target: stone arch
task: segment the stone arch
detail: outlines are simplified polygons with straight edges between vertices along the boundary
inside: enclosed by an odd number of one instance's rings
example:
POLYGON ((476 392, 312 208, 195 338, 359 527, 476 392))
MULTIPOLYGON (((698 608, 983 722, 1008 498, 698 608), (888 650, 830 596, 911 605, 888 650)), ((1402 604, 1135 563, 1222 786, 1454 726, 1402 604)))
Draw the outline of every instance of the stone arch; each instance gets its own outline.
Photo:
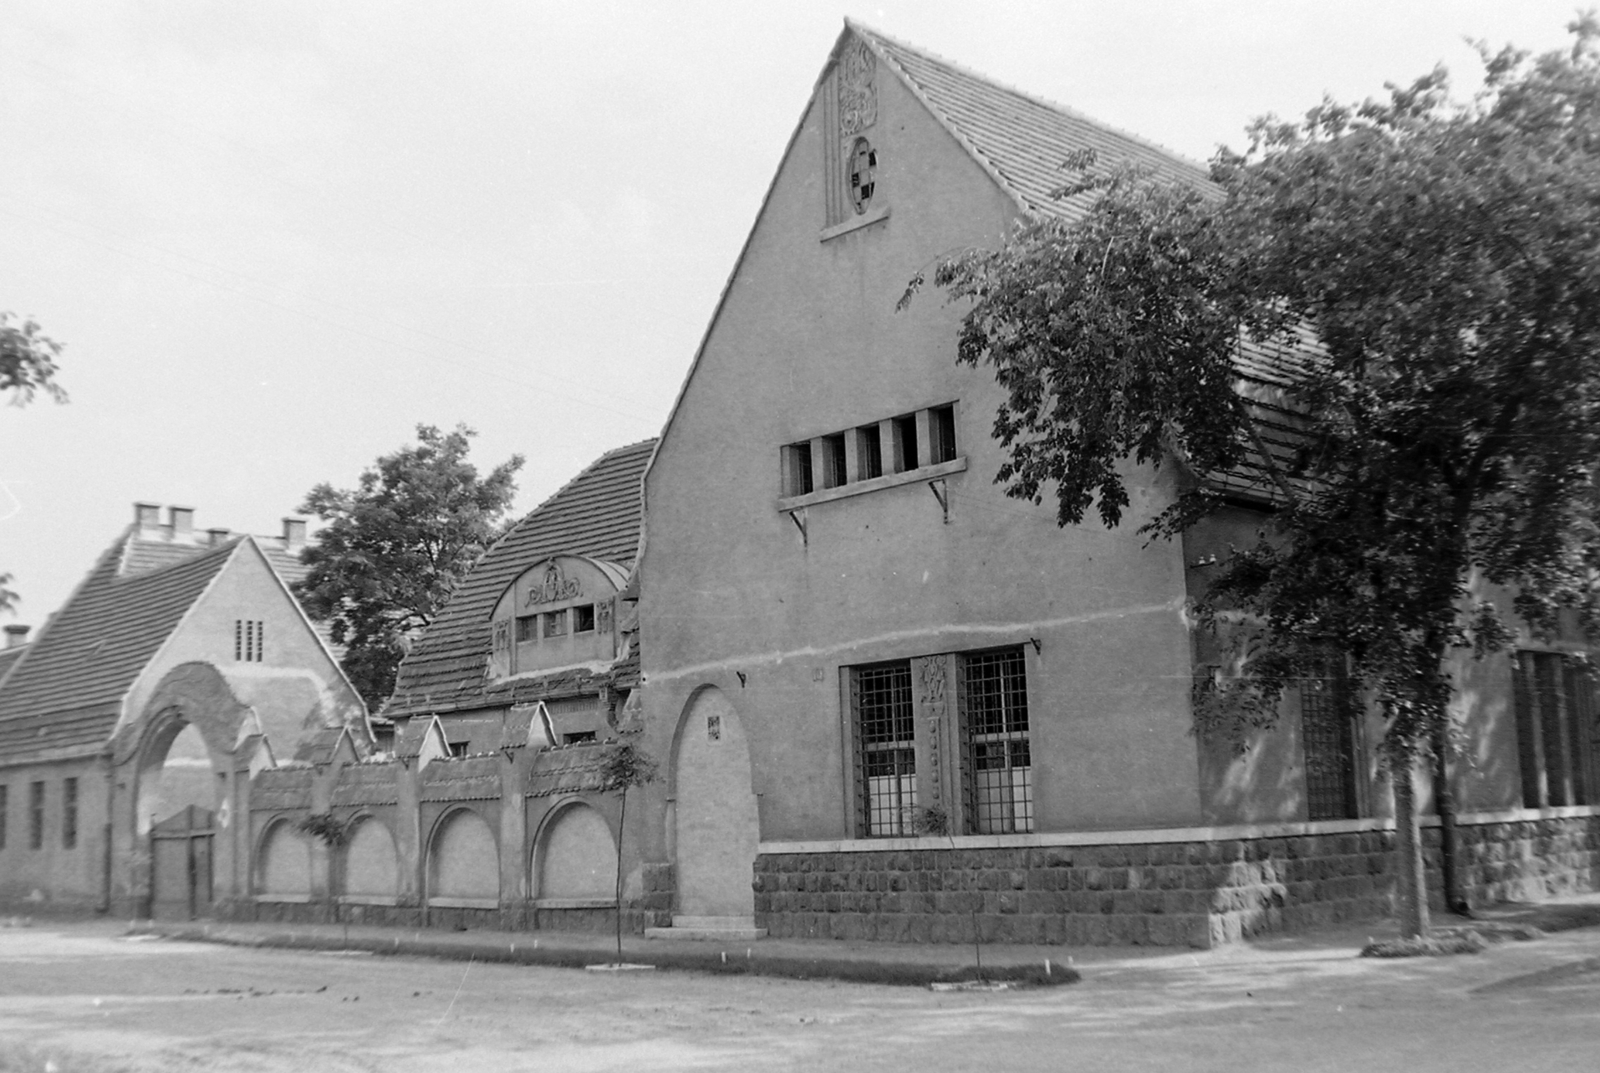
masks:
POLYGON ((395 840, 387 824, 373 813, 362 813, 355 818, 345 847, 343 861, 344 871, 343 894, 356 897, 394 897, 399 889, 398 857, 395 840))
POLYGON ((673 813, 678 914, 687 916, 753 918, 752 872, 760 835, 749 745, 737 710, 722 690, 708 684, 692 693, 673 736, 670 790, 675 802, 673 813))
POLYGON ((427 857, 427 895, 429 899, 445 898, 498 899, 500 878, 497 840, 488 821, 476 811, 467 807, 458 807, 444 814, 434 828, 427 857))
POLYGON ((537 898, 566 899, 615 900, 617 874, 616 843, 610 825, 600 812, 584 802, 573 799, 558 804, 548 813, 537 834, 533 851, 531 888, 537 898))
POLYGON ((311 840, 288 819, 280 818, 271 822, 263 832, 254 857, 256 863, 254 889, 257 895, 309 895, 311 888, 311 840))

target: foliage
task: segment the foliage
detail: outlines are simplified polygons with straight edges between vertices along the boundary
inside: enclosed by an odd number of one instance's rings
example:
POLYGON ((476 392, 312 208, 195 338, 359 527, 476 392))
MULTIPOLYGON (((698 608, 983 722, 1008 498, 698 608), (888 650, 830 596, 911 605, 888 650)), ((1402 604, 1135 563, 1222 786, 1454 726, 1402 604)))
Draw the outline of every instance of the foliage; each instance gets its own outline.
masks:
POLYGON ((650 755, 631 741, 625 741, 611 747, 599 767, 602 789, 606 791, 624 790, 653 782, 658 773, 659 765, 650 755))
POLYGON ((20 325, 14 324, 12 314, 0 312, 0 394, 10 392, 13 405, 24 405, 32 399, 36 391, 42 390, 60 403, 67 399, 65 391, 56 382, 57 360, 62 350, 61 345, 43 334, 39 325, 31 320, 24 320, 20 325))
POLYGON ((346 647, 342 667, 373 711, 389 696, 409 639, 431 623, 458 583, 502 530, 502 520, 515 494, 515 475, 523 461, 516 455, 484 476, 466 459, 474 432, 462 424, 447 434, 428 424, 417 426, 418 442, 379 458, 374 467, 363 472, 357 489, 337 490, 325 482, 313 488, 300 508, 327 523, 302 555, 310 571, 295 591, 312 619, 331 623, 333 641, 346 647))
POLYGON ((1053 482, 1061 524, 1080 523, 1092 505, 1110 526, 1129 508, 1126 461, 1178 466, 1181 494, 1141 530, 1156 538, 1183 533, 1222 505, 1207 476, 1250 464, 1270 471, 1273 509, 1257 540, 1223 560, 1198 608, 1200 620, 1228 638, 1236 672, 1200 689, 1199 729, 1242 738, 1277 719, 1278 700, 1289 682, 1318 674, 1333 651, 1387 718, 1382 754, 1397 771, 1444 738, 1452 685, 1444 660, 1452 650, 1501 651, 1514 636, 1483 584, 1511 590, 1518 618, 1545 636, 1570 612, 1593 634, 1600 623, 1600 179, 1600 23, 1591 12, 1572 23, 1572 50, 1538 57, 1480 49, 1487 74, 1472 101, 1453 102, 1443 69, 1358 106, 1325 101, 1299 121, 1257 120, 1246 153, 1218 152, 1208 186, 1162 184, 1127 166, 1095 171, 1063 190, 1074 218, 1030 221, 1001 250, 964 252, 938 265, 933 282, 970 304, 958 338, 959 361, 990 365, 1008 394, 993 429, 1009 456, 998 477, 1011 495, 1039 502, 1053 482), (1248 353, 1293 362, 1276 403, 1291 415, 1290 443, 1275 458, 1262 442, 1259 403, 1239 391, 1239 360, 1248 353))
POLYGON ((308 814, 296 823, 296 829, 319 840, 327 847, 335 849, 345 844, 355 823, 342 821, 330 812, 308 814))
MULTIPOLYGON (((62 349, 61 345, 43 334, 38 324, 27 319, 19 326, 12 324, 12 314, 0 311, 0 394, 10 393, 12 405, 22 406, 31 401, 36 391, 43 390, 58 402, 67 401, 66 392, 56 383, 57 361, 62 349)), ((13 577, 10 573, 0 573, 0 612, 14 611, 19 599, 17 592, 10 587, 13 577)))

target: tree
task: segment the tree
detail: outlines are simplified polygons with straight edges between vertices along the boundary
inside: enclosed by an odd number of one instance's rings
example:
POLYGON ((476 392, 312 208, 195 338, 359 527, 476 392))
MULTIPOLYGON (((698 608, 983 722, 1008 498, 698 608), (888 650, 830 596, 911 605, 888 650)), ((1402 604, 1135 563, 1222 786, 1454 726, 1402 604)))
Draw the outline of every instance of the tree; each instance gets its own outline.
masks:
POLYGON ((60 355, 63 346, 41 333, 40 325, 31 320, 24 320, 19 326, 13 324, 13 314, 0 311, 0 393, 10 393, 13 405, 24 405, 32 399, 36 391, 42 390, 59 402, 66 401, 66 392, 54 381, 57 370, 56 360, 60 355))
POLYGON ((1215 512, 1222 500, 1205 476, 1252 464, 1270 472, 1274 507, 1257 541, 1218 564, 1198 617, 1241 645, 1242 675, 1197 697, 1196 730, 1237 740, 1276 721, 1284 688, 1341 657, 1354 686, 1385 718, 1380 754, 1395 790, 1403 931, 1420 935, 1428 927, 1412 769, 1429 756, 1442 768, 1452 735, 1450 653, 1504 651, 1514 636, 1491 599, 1493 585, 1514 593, 1515 615, 1537 634, 1554 634, 1561 614, 1572 610, 1592 637, 1600 626, 1600 87, 1600 23, 1591 12, 1574 21, 1572 50, 1540 56, 1483 50, 1485 82, 1469 103, 1452 101, 1443 69, 1356 107, 1325 101, 1296 123, 1257 120, 1246 153, 1218 152, 1208 185, 1161 185, 1136 170, 1075 160, 1085 177, 1058 192, 1083 204, 1078 218, 1030 221, 999 251, 965 251, 938 264, 933 279, 950 298, 971 301, 958 334, 958 361, 989 365, 1008 394, 993 428, 1008 457, 998 476, 1010 495, 1038 502, 1053 482, 1060 524, 1078 523, 1092 506, 1107 525, 1117 525, 1129 503, 1122 463, 1175 464, 1188 478, 1174 504, 1142 528, 1153 537, 1174 537, 1215 512), (1238 388, 1241 350, 1264 347, 1292 355, 1292 376, 1277 400, 1246 397, 1238 388), (1282 408, 1292 431, 1275 455, 1258 420, 1267 401, 1282 408))
MULTIPOLYGON (((14 327, 12 313, 0 312, 0 394, 9 394, 13 405, 22 406, 31 401, 36 391, 43 390, 58 402, 66 402, 66 393, 55 381, 57 366, 54 361, 61 354, 61 345, 43 334, 38 324, 28 319, 14 327)), ((0 573, 0 612, 14 611, 19 599, 18 594, 9 587, 14 578, 8 573, 0 573)))
POLYGON ((615 921, 616 965, 622 967, 623 867, 623 841, 625 828, 627 792, 629 788, 648 784, 655 779, 658 769, 656 761, 630 740, 612 747, 600 767, 601 790, 618 792, 620 797, 618 832, 616 844, 616 879, 615 883, 616 915, 615 921))
POLYGON ((418 441, 381 458, 363 474, 356 490, 336 490, 325 482, 312 489, 299 509, 327 523, 302 555, 310 571, 295 591, 312 620, 330 622, 333 641, 346 647, 342 667, 373 711, 389 696, 409 639, 432 622, 458 583, 498 535, 516 489, 514 477, 524 459, 516 455, 484 476, 466 459, 474 431, 461 424, 447 434, 428 424, 417 426, 418 441))

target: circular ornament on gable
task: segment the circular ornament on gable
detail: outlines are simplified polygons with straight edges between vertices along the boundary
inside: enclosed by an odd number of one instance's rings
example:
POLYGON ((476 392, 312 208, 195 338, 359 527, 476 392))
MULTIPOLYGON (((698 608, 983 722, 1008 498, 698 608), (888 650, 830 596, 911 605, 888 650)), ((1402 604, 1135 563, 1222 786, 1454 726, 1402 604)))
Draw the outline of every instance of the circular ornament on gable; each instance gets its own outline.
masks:
POLYGON ((850 193, 855 213, 860 214, 865 212, 873 197, 875 186, 876 152, 866 138, 857 138, 852 148, 848 163, 850 193))

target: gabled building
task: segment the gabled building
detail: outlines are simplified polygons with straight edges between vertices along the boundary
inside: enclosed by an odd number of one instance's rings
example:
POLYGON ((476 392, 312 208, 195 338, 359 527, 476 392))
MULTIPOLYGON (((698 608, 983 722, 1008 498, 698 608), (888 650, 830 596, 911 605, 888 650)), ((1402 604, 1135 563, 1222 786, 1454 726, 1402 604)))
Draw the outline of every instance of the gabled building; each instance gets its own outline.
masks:
POLYGON ((517 523, 487 551, 400 665, 394 692, 381 711, 401 729, 411 718, 438 716, 456 754, 490 751, 498 747, 510 712, 543 703, 558 745, 606 737, 638 683, 637 590, 630 587, 641 531, 641 474, 656 441, 649 440, 607 452, 517 523))
MULTIPOLYGON (((1006 457, 989 432, 1004 394, 989 370, 955 362, 960 310, 929 294, 896 311, 910 280, 957 250, 996 247, 1021 220, 1082 212, 1083 199, 1057 199, 1066 161, 1090 149, 1104 165, 1130 161, 1175 182, 1204 184, 1205 169, 1147 141, 997 83, 853 23, 847 23, 806 105, 645 475, 646 537, 640 563, 640 621, 651 747, 668 761, 657 852, 674 866, 677 915, 767 926, 775 935, 966 941, 974 936, 1033 941, 1211 943, 1253 932, 1383 912, 1389 903, 1390 802, 1368 744, 1382 731, 1327 682, 1308 683, 1277 730, 1237 756, 1191 734, 1193 693, 1216 660, 1185 614, 1211 556, 1259 525, 1270 496, 1255 466, 1216 476, 1235 509, 1185 541, 1147 543, 1135 530, 1172 501, 1181 468, 1130 469, 1132 500, 1121 528, 1055 525, 1054 507, 1008 498, 994 480, 1006 457)), ((1470 729, 1493 749, 1459 772, 1470 887, 1483 900, 1595 882, 1596 812, 1577 798, 1519 795, 1518 742, 1550 740, 1573 772, 1594 728, 1580 691, 1552 692, 1550 729, 1522 698, 1513 720, 1510 666, 1480 669, 1490 693, 1471 693, 1470 729)), ((1250 353, 1239 372, 1263 400, 1292 367, 1292 354, 1250 353)), ((1569 637, 1527 658, 1560 664, 1583 647, 1569 637)))
POLYGON ((348 728, 362 744, 369 740, 365 708, 291 595, 280 567, 296 572, 305 523, 288 519, 282 539, 234 535, 225 530, 194 531, 192 509, 172 507, 164 524, 157 506, 136 503, 134 524, 116 539, 36 637, 0 666, 0 903, 148 910, 153 902, 193 913, 248 892, 247 782, 238 764, 249 739, 287 757, 325 728, 348 728))

